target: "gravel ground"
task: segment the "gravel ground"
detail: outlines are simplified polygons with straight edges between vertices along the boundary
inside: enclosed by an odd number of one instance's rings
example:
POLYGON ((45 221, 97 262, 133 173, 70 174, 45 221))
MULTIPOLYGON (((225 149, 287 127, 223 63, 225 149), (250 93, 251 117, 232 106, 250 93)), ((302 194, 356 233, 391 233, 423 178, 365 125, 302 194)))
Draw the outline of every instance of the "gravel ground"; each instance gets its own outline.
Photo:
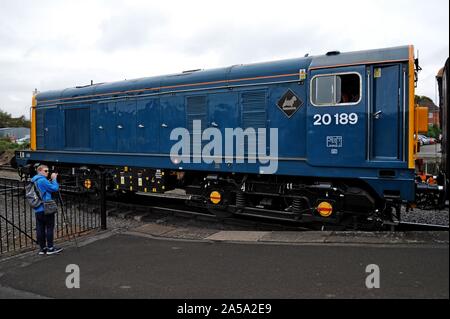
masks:
POLYGON ((439 210, 424 210, 416 209, 408 211, 407 213, 403 207, 401 214, 401 220, 405 222, 420 223, 429 224, 442 225, 449 226, 449 209, 439 210))
POLYGON ((10 170, 6 170, 0 169, 0 178, 4 178, 11 179, 20 180, 20 178, 17 172, 15 171, 10 170))
POLYGON ((145 222, 136 221, 136 220, 128 218, 123 218, 111 216, 107 216, 107 228, 110 230, 117 229, 126 230, 134 228, 141 226, 145 224, 145 222))

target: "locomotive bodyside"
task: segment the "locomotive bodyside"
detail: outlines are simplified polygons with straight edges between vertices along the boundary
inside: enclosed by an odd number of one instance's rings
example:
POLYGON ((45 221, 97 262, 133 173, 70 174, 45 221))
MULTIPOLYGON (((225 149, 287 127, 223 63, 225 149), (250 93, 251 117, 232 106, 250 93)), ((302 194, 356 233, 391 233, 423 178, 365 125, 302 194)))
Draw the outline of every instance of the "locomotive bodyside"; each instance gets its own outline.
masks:
MULTIPOLYGON (((415 71, 412 45, 394 48, 346 53, 334 52, 321 56, 247 65, 241 65, 207 71, 195 70, 179 74, 90 86, 38 94, 33 105, 32 151, 18 152, 17 164, 24 168, 39 161, 69 167, 102 167, 115 168, 115 177, 129 174, 128 168, 135 168, 136 175, 145 170, 161 170, 180 179, 180 173, 190 175, 191 181, 200 177, 206 180, 210 176, 235 176, 240 188, 226 191, 233 194, 227 201, 236 207, 241 188, 244 193, 265 193, 256 189, 265 183, 272 186, 266 191, 279 194, 280 184, 289 198, 294 200, 300 191, 295 191, 295 185, 328 183, 345 184, 347 188, 357 187, 362 197, 356 201, 368 201, 373 212, 384 208, 387 200, 394 206, 413 201, 415 192, 414 171, 414 91, 415 71), (196 140, 195 123, 199 123, 200 134, 207 128, 213 128, 224 137, 227 129, 278 129, 277 154, 271 157, 273 146, 269 132, 265 138, 264 160, 277 160, 276 174, 264 176, 265 166, 249 159, 257 155, 246 147, 244 162, 235 157, 201 154, 202 149, 208 141, 196 140), (175 160, 169 153, 176 142, 171 134, 176 128, 184 128, 191 133, 191 149, 200 148, 201 160, 191 155, 188 161, 175 160)), ((150 191, 157 189, 151 185, 131 184, 116 180, 113 188, 150 191)), ((353 193, 342 190, 339 194, 351 198, 353 193)), ((219 184, 212 188, 228 189, 229 185, 219 184)), ((154 173, 150 173, 149 180, 154 179, 154 173)), ((224 144, 221 153, 226 153, 224 144)))

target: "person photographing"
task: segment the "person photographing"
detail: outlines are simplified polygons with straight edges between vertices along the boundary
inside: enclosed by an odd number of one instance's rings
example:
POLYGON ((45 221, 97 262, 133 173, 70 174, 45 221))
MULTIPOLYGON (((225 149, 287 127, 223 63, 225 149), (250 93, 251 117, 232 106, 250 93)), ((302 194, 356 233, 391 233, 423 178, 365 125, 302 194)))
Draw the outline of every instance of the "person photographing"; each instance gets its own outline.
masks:
POLYGON ((38 191, 43 202, 42 204, 34 208, 36 219, 36 229, 37 241, 40 247, 39 254, 42 255, 50 255, 58 253, 62 251, 62 249, 54 246, 54 238, 55 214, 57 211, 56 205, 52 199, 52 195, 51 194, 59 190, 59 185, 57 181, 58 173, 52 173, 48 181, 49 169, 46 165, 40 165, 37 169, 37 174, 32 178, 31 182, 34 183, 38 191))

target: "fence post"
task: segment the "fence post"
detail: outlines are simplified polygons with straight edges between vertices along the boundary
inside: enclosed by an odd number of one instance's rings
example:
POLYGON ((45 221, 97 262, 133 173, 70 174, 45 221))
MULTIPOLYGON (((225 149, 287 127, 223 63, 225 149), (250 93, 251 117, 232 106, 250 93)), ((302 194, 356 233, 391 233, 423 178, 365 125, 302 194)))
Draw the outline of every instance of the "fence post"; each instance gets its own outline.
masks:
POLYGON ((106 204, 106 175, 105 171, 101 171, 101 178, 100 189, 101 187, 100 194, 100 203, 101 223, 101 229, 106 231, 107 227, 106 204))

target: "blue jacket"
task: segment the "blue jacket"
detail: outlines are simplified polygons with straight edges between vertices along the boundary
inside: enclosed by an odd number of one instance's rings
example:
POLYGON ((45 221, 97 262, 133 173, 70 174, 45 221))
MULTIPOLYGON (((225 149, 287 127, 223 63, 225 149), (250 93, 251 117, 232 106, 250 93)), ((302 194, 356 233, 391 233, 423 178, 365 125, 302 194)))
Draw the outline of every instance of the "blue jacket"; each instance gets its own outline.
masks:
MULTIPOLYGON (((31 182, 34 182, 41 192, 43 201, 47 201, 52 199, 51 194, 53 192, 55 192, 59 190, 59 185, 56 180, 48 181, 47 178, 39 174, 34 176, 31 180, 31 182)), ((44 206, 42 203, 41 205, 34 209, 36 213, 42 213, 44 210, 44 206)))

